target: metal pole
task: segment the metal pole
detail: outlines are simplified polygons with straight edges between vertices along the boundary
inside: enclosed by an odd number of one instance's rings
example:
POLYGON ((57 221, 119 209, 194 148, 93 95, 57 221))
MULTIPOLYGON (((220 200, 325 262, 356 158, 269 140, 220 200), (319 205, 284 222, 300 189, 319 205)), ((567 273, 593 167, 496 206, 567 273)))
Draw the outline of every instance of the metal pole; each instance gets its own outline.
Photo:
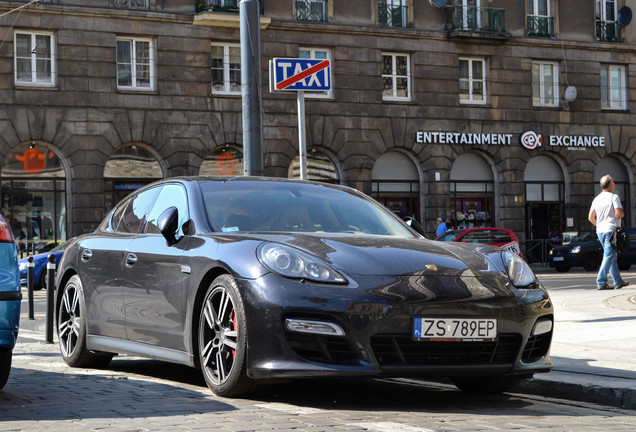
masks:
POLYGON ((30 320, 34 320, 34 269, 33 256, 29 256, 27 264, 27 277, 28 299, 28 317, 30 320))
POLYGON ((298 91, 297 94, 298 120, 299 148, 300 170, 300 180, 307 180, 307 169, 306 146, 305 114, 304 91, 298 91))
POLYGON ((242 113, 243 130, 244 170, 245 175, 251 175, 258 176, 263 175, 263 158, 261 100, 261 65, 260 42, 260 10, 258 0, 240 0, 240 33, 241 67, 242 113))
POLYGON ((56 258, 54 254, 50 254, 47 258, 47 291, 47 299, 45 337, 47 343, 53 343, 53 327, 54 305, 55 277, 55 272, 56 266, 55 262, 56 258))

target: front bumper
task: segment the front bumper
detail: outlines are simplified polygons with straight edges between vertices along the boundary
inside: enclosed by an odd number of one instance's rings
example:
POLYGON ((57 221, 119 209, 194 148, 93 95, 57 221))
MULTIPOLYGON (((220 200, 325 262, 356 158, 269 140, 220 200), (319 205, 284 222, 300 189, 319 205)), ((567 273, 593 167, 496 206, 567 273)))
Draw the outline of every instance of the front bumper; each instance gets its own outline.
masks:
POLYGON ((270 274, 255 280, 237 279, 245 304, 247 320, 247 374, 253 378, 286 378, 320 376, 451 376, 485 374, 497 375, 506 374, 532 375, 537 372, 547 372, 553 367, 548 355, 553 331, 532 337, 532 330, 538 320, 553 320, 553 309, 547 293, 541 288, 530 290, 509 290, 514 294, 504 298, 465 299, 456 301, 423 299, 417 293, 405 294, 405 279, 389 277, 356 277, 357 287, 325 285, 291 280, 270 274), (484 318, 496 318, 498 323, 498 337, 496 342, 422 342, 411 338, 413 316, 484 318), (344 330, 344 336, 291 332, 283 325, 286 318, 312 320, 335 324, 344 330))

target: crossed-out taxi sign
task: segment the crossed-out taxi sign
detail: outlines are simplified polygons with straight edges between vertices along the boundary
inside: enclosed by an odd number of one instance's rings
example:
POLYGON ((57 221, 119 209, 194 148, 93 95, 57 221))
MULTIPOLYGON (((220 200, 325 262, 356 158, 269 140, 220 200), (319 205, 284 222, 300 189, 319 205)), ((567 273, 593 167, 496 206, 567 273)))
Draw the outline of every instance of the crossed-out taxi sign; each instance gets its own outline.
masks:
POLYGON ((281 58, 275 58, 270 61, 270 91, 327 91, 331 90, 331 81, 330 60, 326 59, 321 60, 317 59, 281 58))

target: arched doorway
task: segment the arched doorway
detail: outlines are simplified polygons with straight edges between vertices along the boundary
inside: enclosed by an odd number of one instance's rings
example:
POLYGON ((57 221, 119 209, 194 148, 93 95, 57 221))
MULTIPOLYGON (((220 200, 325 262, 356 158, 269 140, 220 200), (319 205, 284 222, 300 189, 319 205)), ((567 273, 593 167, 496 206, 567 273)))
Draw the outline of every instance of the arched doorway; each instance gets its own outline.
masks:
POLYGON ((452 223, 453 227, 462 228, 470 228, 484 226, 494 226, 494 177, 491 167, 483 157, 474 153, 464 153, 457 158, 453 164, 450 174, 450 204, 452 223))
POLYGON ((60 158, 47 144, 34 141, 30 141, 14 147, 5 159, 0 176, 2 183, 1 191, 2 199, 2 213, 12 227, 21 256, 30 253, 45 252, 67 237, 66 199, 66 173, 60 158))
POLYGON ((164 174, 158 159, 145 145, 137 143, 132 143, 123 146, 116 150, 107 161, 104 170, 104 195, 105 199, 104 203, 106 212, 111 209, 122 199, 135 190, 143 186, 156 180, 164 178, 164 174))
POLYGON ((218 147, 205 157, 199 169, 199 175, 220 176, 233 176, 242 175, 244 172, 244 163, 242 150, 240 147, 233 145, 223 145, 225 146, 218 147))
MULTIPOLYGON (((318 181, 335 184, 340 184, 340 174, 337 166, 329 155, 322 151, 314 148, 308 150, 307 157, 307 180, 318 181)), ((300 179, 300 157, 296 156, 292 161, 288 170, 288 178, 300 179)))
POLYGON ((626 226, 631 226, 630 211, 631 202, 630 183, 628 173, 624 165, 617 159, 610 156, 606 156, 599 161, 594 172, 595 195, 599 194, 602 190, 600 184, 600 178, 607 174, 611 175, 615 182, 615 189, 614 193, 618 194, 621 200, 625 214, 623 225, 626 226))
POLYGON ((403 154, 398 152, 388 152, 379 157, 376 161, 372 170, 372 196, 388 208, 401 217, 411 216, 416 218, 418 221, 422 221, 419 209, 419 189, 420 177, 416 166, 410 158, 403 154))
POLYGON ((544 262, 547 258, 547 250, 551 244, 547 239, 554 238, 561 238, 564 230, 564 174, 559 164, 549 156, 543 155, 538 155, 529 160, 524 173, 526 210, 526 259, 531 261, 544 262))

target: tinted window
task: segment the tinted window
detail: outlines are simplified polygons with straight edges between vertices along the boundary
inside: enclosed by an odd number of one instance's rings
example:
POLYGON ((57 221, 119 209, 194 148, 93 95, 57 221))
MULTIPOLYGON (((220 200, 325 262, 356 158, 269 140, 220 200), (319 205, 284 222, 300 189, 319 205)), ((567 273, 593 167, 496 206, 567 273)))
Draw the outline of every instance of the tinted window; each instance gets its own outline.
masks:
POLYGON ((493 243, 507 243, 512 241, 508 232, 500 230, 494 230, 491 232, 493 236, 493 243))
POLYGON ((208 219, 213 230, 221 232, 248 231, 294 231, 348 233, 360 233, 414 237, 410 230, 398 219, 385 208, 379 204, 364 198, 353 191, 319 185, 278 182, 231 181, 229 182, 202 182, 201 186, 208 219))
POLYGON ((187 201, 184 189, 178 185, 165 185, 162 189, 150 212, 149 212, 145 229, 145 233, 156 234, 160 234, 160 230, 157 226, 157 221, 159 217, 164 211, 170 207, 177 207, 179 218, 179 230, 176 234, 183 235, 183 226, 189 219, 187 208, 187 201))
POLYGON ((139 233, 139 228, 148 210, 154 201, 159 191, 159 188, 152 188, 136 195, 122 205, 121 215, 119 217, 120 209, 115 212, 113 219, 113 230, 118 232, 127 233, 139 233))

